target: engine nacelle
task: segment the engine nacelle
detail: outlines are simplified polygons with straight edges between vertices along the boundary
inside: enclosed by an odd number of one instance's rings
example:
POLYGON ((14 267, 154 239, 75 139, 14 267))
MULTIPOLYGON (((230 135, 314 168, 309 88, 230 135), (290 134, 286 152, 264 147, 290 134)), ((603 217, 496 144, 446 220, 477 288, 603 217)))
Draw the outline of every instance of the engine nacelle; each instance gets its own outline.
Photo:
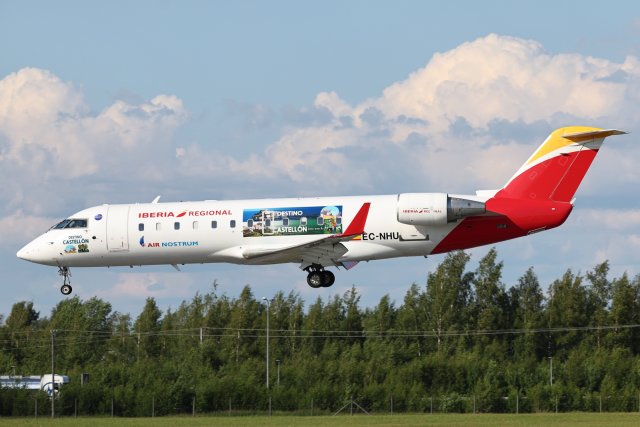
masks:
POLYGON ((451 197, 445 193, 404 193, 398 195, 398 203, 397 218, 399 222, 411 225, 431 226, 444 225, 448 223, 453 222, 468 216, 479 215, 486 213, 485 203, 466 199, 451 197))

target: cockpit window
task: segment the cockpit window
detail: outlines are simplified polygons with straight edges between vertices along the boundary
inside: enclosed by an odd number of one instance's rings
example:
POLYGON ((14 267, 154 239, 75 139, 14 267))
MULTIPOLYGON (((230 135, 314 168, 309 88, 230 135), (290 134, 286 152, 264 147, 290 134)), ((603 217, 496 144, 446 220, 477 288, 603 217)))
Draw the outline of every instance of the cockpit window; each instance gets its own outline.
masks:
POLYGON ((87 219, 65 219, 56 225, 51 228, 54 229, 60 229, 81 228, 87 228, 87 219))
POLYGON ((87 220, 85 219, 71 219, 70 223, 64 228, 86 228, 87 226, 87 220))
POLYGON ((68 219, 66 219, 53 226, 51 229, 61 229, 65 228, 65 226, 71 221, 68 219))

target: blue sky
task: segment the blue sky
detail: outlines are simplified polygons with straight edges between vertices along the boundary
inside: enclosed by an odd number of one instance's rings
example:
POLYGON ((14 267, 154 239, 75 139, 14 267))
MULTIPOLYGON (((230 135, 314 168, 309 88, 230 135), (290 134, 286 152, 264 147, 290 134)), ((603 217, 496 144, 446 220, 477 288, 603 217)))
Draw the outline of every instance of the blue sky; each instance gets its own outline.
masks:
MULTIPOLYGON (((0 268, 4 279, 0 291, 0 313, 8 314, 13 302, 32 299, 44 315, 62 298, 55 269, 17 260, 14 252, 50 225, 85 207, 98 204, 144 202, 161 193, 163 201, 208 199, 442 191, 462 194, 502 185, 554 127, 577 124, 621 128, 633 133, 608 141, 579 191, 576 209, 563 228, 496 246, 505 266, 504 283, 509 286, 532 265, 545 286, 568 268, 584 272, 606 258, 612 262, 612 275, 640 273, 640 210, 637 199, 640 115, 640 7, 636 2, 462 1, 432 2, 312 2, 116 1, 101 3, 78 1, 5 1, 0 4, 0 196, 0 268), (315 185, 324 176, 327 185, 315 185)), ((180 274, 165 266, 130 269, 75 269, 72 277, 75 292, 84 299, 96 295, 112 302, 115 310, 137 314, 147 296, 155 296, 163 308, 174 307, 218 280, 220 291, 235 296, 244 284, 250 284, 258 297, 294 290, 309 302, 357 286, 363 305, 372 306, 387 292, 399 303, 411 283, 423 284, 442 256, 365 263, 337 275, 337 284, 329 290, 309 290, 303 276, 295 265, 252 267, 222 265, 186 266, 180 274)), ((474 249, 471 269, 489 248, 474 249)))

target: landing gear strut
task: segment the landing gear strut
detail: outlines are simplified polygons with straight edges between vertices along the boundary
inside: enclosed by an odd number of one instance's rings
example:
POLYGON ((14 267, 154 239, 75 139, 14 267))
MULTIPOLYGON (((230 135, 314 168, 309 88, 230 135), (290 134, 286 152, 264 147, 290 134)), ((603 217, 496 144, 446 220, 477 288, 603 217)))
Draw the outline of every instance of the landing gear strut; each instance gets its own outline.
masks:
POLYGON ((326 271, 322 265, 313 264, 304 270, 308 272, 307 281, 308 285, 313 288, 326 287, 332 286, 335 281, 335 275, 330 271, 326 271))
POLYGON ((72 292, 72 288, 70 284, 70 278, 71 274, 69 268, 65 266, 64 267, 60 266, 58 271, 59 275, 63 276, 63 284, 60 289, 61 293, 66 296, 67 295, 68 295, 72 292))

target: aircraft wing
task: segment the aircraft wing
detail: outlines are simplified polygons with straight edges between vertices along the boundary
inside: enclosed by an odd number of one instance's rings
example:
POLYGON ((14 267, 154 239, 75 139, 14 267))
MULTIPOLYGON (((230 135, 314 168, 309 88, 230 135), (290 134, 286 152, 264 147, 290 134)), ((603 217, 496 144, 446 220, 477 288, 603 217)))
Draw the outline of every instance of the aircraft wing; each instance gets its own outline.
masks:
POLYGON ((364 203, 344 233, 335 235, 322 236, 315 240, 300 244, 282 247, 267 246, 261 247, 249 247, 243 251, 243 257, 251 263, 257 264, 279 262, 300 262, 304 264, 319 264, 324 266, 333 265, 338 265, 336 260, 343 256, 349 250, 341 243, 350 240, 363 234, 370 206, 370 202, 364 203))

